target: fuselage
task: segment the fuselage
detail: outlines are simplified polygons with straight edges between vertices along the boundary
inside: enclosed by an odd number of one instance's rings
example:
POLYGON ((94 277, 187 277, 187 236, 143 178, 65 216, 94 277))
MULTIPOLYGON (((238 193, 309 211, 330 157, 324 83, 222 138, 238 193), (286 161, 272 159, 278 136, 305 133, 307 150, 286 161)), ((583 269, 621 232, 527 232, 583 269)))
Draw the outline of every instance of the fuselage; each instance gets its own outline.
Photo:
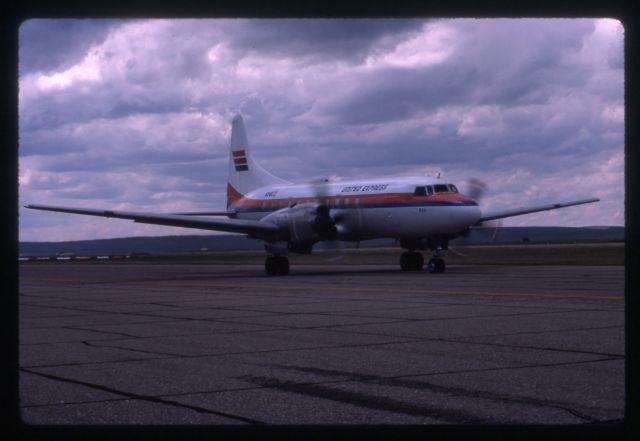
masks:
POLYGON ((243 195, 236 192, 228 208, 236 212, 236 218, 259 220, 273 212, 302 203, 322 202, 330 208, 332 216, 340 219, 340 238, 344 240, 360 240, 382 237, 425 237, 436 234, 454 235, 464 230, 478 221, 481 215, 478 205, 473 199, 460 193, 454 185, 442 179, 430 177, 398 177, 351 181, 329 182, 319 184, 285 185, 262 187, 243 195))

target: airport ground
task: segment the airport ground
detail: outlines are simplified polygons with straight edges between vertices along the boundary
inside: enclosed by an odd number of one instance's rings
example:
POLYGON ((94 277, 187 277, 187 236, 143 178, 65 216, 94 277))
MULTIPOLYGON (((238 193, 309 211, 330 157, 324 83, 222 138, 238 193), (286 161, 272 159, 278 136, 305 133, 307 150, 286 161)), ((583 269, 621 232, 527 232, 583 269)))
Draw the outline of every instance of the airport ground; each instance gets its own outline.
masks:
POLYGON ((211 424, 218 425, 289 424, 572 424, 617 422, 623 418, 625 401, 624 272, 623 265, 483 265, 451 263, 444 274, 400 271, 397 264, 294 263, 288 277, 265 277, 261 263, 229 265, 178 261, 30 262, 20 263, 20 410, 23 421, 32 424, 211 424))
MULTIPOLYGON (((453 246, 446 253, 447 264, 461 265, 624 265, 624 243, 620 242, 605 243, 552 243, 493 245, 453 246)), ((399 247, 385 247, 383 248, 346 248, 341 250, 329 249, 331 250, 316 249, 312 255, 289 254, 292 265, 377 265, 399 265, 399 258, 401 251, 399 247)), ((263 264, 265 257, 264 251, 243 250, 241 251, 211 251, 179 254, 174 253, 147 255, 131 255, 130 257, 138 261, 170 263, 179 261, 209 265, 216 264, 263 264)), ((426 261, 430 255, 428 251, 422 251, 426 261)))

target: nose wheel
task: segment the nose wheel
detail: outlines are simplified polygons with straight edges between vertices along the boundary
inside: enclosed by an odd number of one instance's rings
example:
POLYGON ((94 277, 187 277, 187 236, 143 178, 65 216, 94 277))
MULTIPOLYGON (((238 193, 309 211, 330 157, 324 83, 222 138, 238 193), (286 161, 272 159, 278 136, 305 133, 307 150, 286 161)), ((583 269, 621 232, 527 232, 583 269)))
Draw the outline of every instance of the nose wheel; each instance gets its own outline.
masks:
POLYGON ((265 261, 265 272, 267 276, 271 276, 286 275, 289 273, 289 262, 287 256, 268 256, 265 261))

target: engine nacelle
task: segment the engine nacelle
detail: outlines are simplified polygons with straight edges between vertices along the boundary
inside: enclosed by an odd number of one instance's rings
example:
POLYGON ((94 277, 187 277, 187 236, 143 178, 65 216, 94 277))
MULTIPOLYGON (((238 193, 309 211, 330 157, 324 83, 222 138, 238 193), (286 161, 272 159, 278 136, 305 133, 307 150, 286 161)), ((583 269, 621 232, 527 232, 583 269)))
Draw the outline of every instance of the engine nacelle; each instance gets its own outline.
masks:
MULTIPOLYGON (((295 252, 310 251, 313 244, 322 239, 322 235, 315 226, 318 222, 318 211, 322 212, 323 204, 309 202, 288 207, 283 208, 264 217, 262 220, 276 224, 280 229, 280 235, 278 239, 289 243, 289 250, 295 252)), ((326 222, 325 218, 321 216, 321 222, 326 222)))
POLYGON ((321 240, 334 239, 337 235, 337 231, 334 220, 330 215, 329 209, 325 204, 319 203, 301 203, 293 206, 284 208, 268 215, 261 220, 266 222, 270 222, 277 225, 281 232, 278 240, 289 242, 289 250, 293 252, 302 253, 309 253, 313 244, 321 240))

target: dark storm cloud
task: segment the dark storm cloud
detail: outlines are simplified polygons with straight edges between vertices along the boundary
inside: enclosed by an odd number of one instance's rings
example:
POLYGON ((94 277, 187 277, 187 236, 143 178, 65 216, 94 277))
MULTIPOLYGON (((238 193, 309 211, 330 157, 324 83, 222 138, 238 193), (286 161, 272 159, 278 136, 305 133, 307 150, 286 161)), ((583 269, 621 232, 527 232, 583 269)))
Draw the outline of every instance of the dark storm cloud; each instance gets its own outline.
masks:
POLYGON ((444 65, 428 69, 384 68, 359 76, 357 85, 352 92, 343 95, 341 101, 337 101, 322 111, 330 116, 334 123, 357 124, 374 124, 408 119, 417 113, 433 110, 444 105, 454 105, 466 101, 474 90, 474 75, 466 69, 459 69, 454 66, 444 65))
POLYGON ((593 24, 580 21, 566 20, 556 24, 527 20, 502 21, 498 23, 484 22, 471 22, 468 27, 464 27, 455 52, 441 64, 417 68, 382 68, 360 76, 357 85, 326 108, 324 112, 332 115, 334 122, 343 121, 350 124, 378 123, 410 118, 414 114, 443 106, 457 105, 463 102, 468 105, 504 105, 511 106, 546 102, 559 90, 579 90, 590 77, 587 69, 567 69, 565 56, 580 49, 583 36, 593 30, 593 24), (482 33, 483 38, 477 38, 478 33, 482 33))
POLYGON ((450 62, 458 68, 465 69, 473 69, 476 77, 475 82, 478 92, 477 102, 483 104, 500 104, 515 105, 546 101, 559 88, 579 89, 584 85, 589 75, 587 69, 573 66, 570 57, 581 49, 585 38, 595 28, 593 23, 580 20, 520 20, 506 21, 500 20, 495 23, 486 22, 473 24, 464 30, 467 35, 459 50, 450 62), (482 33, 483 39, 475 38, 476 33, 482 33))
POLYGON ((242 51, 253 52, 276 57, 320 58, 343 59, 360 62, 371 53, 381 49, 381 42, 385 37, 384 45, 392 45, 409 34, 419 31, 424 24, 425 20, 373 19, 289 19, 285 20, 255 20, 245 23, 240 31, 236 29, 231 38, 231 46, 242 51))
POLYGON ((76 63, 84 57, 90 47, 103 41, 107 34, 114 28, 120 25, 124 21, 116 20, 99 20, 65 19, 51 20, 31 19, 22 23, 20 27, 19 64, 20 74, 24 75, 36 71, 47 72, 53 70, 63 70, 76 63))

